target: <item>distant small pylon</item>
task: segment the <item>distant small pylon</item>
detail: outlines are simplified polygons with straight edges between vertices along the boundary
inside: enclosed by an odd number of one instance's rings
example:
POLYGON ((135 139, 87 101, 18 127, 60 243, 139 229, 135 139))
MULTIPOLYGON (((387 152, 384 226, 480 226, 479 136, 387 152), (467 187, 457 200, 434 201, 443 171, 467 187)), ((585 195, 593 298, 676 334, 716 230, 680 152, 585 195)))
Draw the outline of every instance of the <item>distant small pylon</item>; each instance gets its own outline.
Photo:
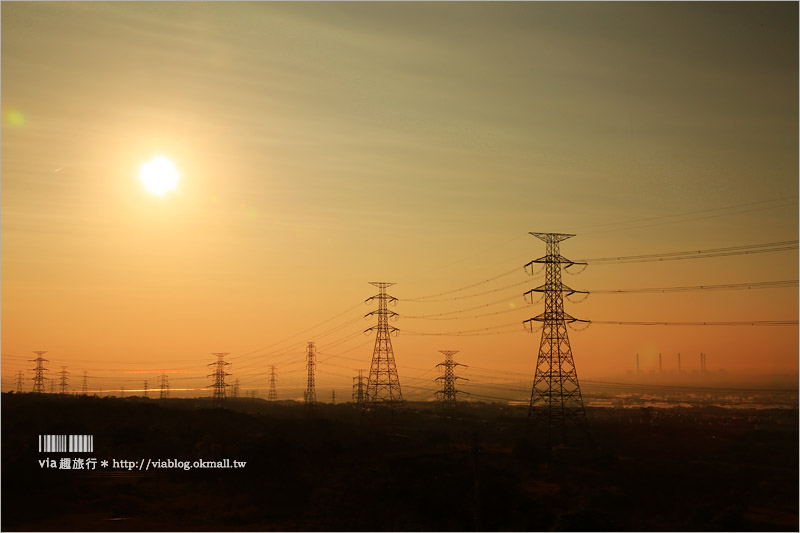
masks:
POLYGON ((34 376, 34 383, 32 392, 37 393, 44 393, 44 382, 45 378, 44 373, 48 371, 44 366, 44 363, 49 361, 41 357, 48 351, 33 351, 33 353, 37 355, 37 358, 31 361, 36 362, 36 368, 33 369, 35 373, 34 376))
POLYGON ((466 379, 455 376, 455 368, 458 366, 467 366, 453 361, 453 355, 459 351, 443 350, 439 352, 445 355, 445 361, 437 365, 437 368, 442 368, 443 376, 436 378, 436 382, 442 383, 442 390, 435 393, 436 396, 440 401, 443 408, 448 411, 452 411, 456 408, 457 393, 465 393, 456 389, 455 384, 457 379, 466 379))
POLYGON ((269 388, 267 400, 270 401, 277 401, 276 376, 276 369, 275 365, 271 365, 270 370, 270 375, 269 388))
POLYGON ((160 382, 160 392, 159 399, 164 400, 169 398, 169 384, 167 376, 164 372, 162 372, 160 382))
POLYGON ((333 390, 332 391, 332 404, 335 405, 336 403, 336 393, 335 389, 333 390))
POLYGON ((68 388, 67 386, 68 380, 67 376, 69 373, 66 366, 62 366, 62 370, 58 373, 61 375, 60 382, 60 394, 64 395, 68 394, 68 388))
POLYGON ((207 377, 213 377, 214 381, 211 386, 213 389, 213 399, 218 402, 224 400, 226 396, 226 389, 225 376, 231 375, 225 371, 225 367, 230 365, 230 363, 224 361, 224 356, 228 355, 228 353, 211 353, 219 359, 215 363, 211 363, 207 366, 214 368, 214 372, 207 377))
POLYGON ((234 383, 233 387, 232 388, 232 397, 237 398, 239 397, 240 386, 240 382, 239 378, 237 378, 234 383))
POLYGON ((87 370, 83 372, 82 389, 82 395, 86 396, 88 393, 87 370))
POLYGON ((353 378, 353 390, 352 394, 353 400, 357 406, 362 407, 366 404, 366 384, 364 378, 364 370, 359 368, 358 372, 358 376, 353 378))
POLYGON ((17 380, 16 391, 17 393, 21 393, 23 388, 23 373, 24 372, 20 371, 17 374, 17 380))
POLYGON ((314 342, 308 342, 307 347, 307 388, 304 394, 304 402, 307 407, 312 407, 316 404, 315 381, 315 374, 316 358, 314 342))

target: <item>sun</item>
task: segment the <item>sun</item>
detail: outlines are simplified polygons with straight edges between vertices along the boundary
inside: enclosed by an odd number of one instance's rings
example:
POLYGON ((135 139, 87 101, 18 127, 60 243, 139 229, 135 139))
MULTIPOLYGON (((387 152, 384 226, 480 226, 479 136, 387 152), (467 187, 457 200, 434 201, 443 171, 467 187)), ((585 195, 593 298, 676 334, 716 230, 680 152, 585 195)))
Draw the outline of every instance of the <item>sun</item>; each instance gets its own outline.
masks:
POLYGON ((167 158, 160 156, 152 159, 141 166, 139 177, 148 192, 161 196, 165 195, 169 191, 175 189, 180 176, 174 164, 167 158))

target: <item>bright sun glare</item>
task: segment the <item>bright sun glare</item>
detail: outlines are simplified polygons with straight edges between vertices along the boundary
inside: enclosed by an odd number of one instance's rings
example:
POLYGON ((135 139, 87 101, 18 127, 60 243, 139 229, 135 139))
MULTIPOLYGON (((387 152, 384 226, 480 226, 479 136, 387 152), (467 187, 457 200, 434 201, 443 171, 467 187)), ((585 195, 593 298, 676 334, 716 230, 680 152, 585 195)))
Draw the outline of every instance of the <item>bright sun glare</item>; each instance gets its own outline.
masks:
POLYGON ((165 157, 155 157, 155 158, 143 164, 141 168, 139 177, 148 192, 161 196, 172 190, 176 187, 179 178, 179 174, 173 163, 165 157))

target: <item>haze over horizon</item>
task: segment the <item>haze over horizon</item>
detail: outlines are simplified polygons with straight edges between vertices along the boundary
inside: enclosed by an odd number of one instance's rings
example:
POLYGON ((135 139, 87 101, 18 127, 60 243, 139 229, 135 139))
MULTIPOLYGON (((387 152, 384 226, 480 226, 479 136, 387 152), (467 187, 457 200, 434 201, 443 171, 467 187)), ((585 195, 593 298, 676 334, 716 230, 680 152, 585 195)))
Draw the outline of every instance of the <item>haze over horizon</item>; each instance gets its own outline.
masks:
POLYGON ((442 350, 457 350, 465 375, 478 384, 533 376, 540 334, 526 332, 521 322, 542 312, 542 304, 528 305, 522 294, 544 282, 523 272, 523 265, 546 252, 530 231, 576 233, 561 244, 562 256, 590 262, 584 273, 563 276, 564 284, 595 293, 565 300, 566 313, 595 323, 569 332, 578 373, 583 381, 626 377, 638 352, 643 372, 650 373, 662 352, 664 371, 673 372, 680 352, 687 381, 706 352, 710 382, 732 381, 786 384, 798 376, 798 7, 796 3, 357 3, 13 2, 2 4, 2 140, 0 168, 2 391, 15 390, 18 370, 30 388, 32 350, 47 350, 51 376, 67 365, 73 390, 87 371, 91 390, 137 389, 166 371, 173 388, 204 395, 212 352, 230 352, 232 378, 265 397, 270 364, 276 364, 284 398, 303 396, 306 342, 315 341, 319 352, 317 386, 347 400, 356 368, 369 369, 375 336, 360 333, 373 324, 370 281, 392 281, 400 334, 392 340, 404 396, 429 399, 442 350), (172 162, 180 175, 174 189, 155 194, 139 181, 140 167, 158 155, 172 162), (744 250, 700 259, 623 262, 596 259, 732 248, 744 250), (795 322, 791 325, 610 325, 601 322, 795 322), (783 250, 760 254, 754 244, 789 243, 783 250), (725 284, 734 288, 671 290, 725 284), (623 289, 667 289, 614 295, 623 289), (757 283, 788 282, 769 289, 757 283))

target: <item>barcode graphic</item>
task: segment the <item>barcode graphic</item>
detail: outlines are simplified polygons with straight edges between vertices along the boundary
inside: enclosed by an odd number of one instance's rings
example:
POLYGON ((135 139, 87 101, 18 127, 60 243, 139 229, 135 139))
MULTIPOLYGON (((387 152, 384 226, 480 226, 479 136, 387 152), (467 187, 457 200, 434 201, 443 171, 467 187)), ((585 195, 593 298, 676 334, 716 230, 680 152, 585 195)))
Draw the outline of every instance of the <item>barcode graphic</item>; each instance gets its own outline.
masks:
POLYGON ((93 452, 93 435, 39 435, 39 452, 93 452))

